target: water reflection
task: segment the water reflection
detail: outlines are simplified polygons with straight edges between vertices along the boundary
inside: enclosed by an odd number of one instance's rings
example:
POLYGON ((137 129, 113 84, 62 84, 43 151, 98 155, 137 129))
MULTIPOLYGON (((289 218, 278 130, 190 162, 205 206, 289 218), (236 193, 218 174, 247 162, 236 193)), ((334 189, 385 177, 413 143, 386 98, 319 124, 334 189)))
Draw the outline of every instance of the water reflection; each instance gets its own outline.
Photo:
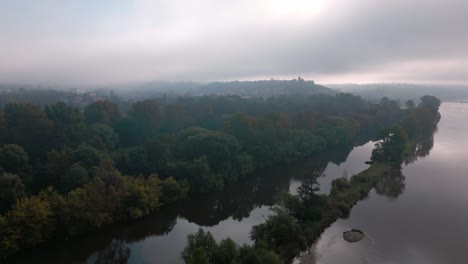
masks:
MULTIPOLYGON (((348 152, 343 152, 346 156, 344 154, 337 155, 335 151, 330 154, 333 157, 341 156, 341 158, 344 156, 345 160, 326 162, 329 160, 323 159, 321 166, 316 166, 315 171, 311 171, 309 175, 324 175, 318 178, 318 183, 320 188, 317 193, 322 194, 329 194, 331 187, 331 182, 335 179, 342 177, 349 177, 364 170, 369 167, 365 162, 369 160, 375 143, 373 140, 366 143, 348 150, 348 152)), ((305 177, 292 177, 289 189, 290 193, 297 194, 297 191, 305 177)))
POLYGON ((403 193, 405 188, 405 177, 402 173, 400 168, 394 170, 388 174, 382 175, 380 181, 376 184, 375 188, 376 194, 383 195, 387 197, 395 199, 403 193))
POLYGON ((95 262, 97 264, 123 264, 127 263, 128 259, 129 259, 131 250, 130 249, 129 245, 123 241, 117 240, 113 240, 110 245, 99 253, 95 262))
POLYGON ((404 166, 387 175, 383 175, 381 180, 370 193, 368 199, 360 202, 353 208, 348 219, 340 219, 324 231, 321 237, 311 249, 310 263, 324 264, 333 263, 406 263, 416 264, 437 263, 465 263, 466 241, 468 230, 465 226, 468 221, 468 197, 463 186, 468 185, 468 178, 464 177, 468 167, 465 160, 468 153, 466 134, 468 127, 464 121, 466 117, 459 108, 468 109, 468 105, 462 106, 458 104, 444 103, 441 107, 442 118, 439 127, 419 138, 411 150, 412 155, 406 161, 404 166), (350 244, 342 239, 342 233, 352 228, 363 230, 368 236, 358 243, 350 244))
POLYGON ((77 238, 67 241, 53 242, 25 252, 10 259, 12 263, 35 263, 39 259, 45 263, 181 263, 180 253, 185 245, 187 234, 195 232, 200 227, 210 231, 217 240, 230 236, 238 243, 251 243, 249 234, 252 226, 263 223, 270 213, 269 209, 276 203, 278 194, 289 189, 291 180, 298 184, 314 175, 321 175, 326 172, 326 177, 320 177, 321 189, 327 189, 332 179, 343 176, 343 169, 351 175, 368 167, 363 163, 369 158, 373 143, 368 143, 361 147, 338 150, 309 160, 263 170, 257 175, 219 192, 194 198, 166 208, 155 214, 133 222, 115 225, 90 235, 77 238))
MULTIPOLYGON (((405 189, 405 177, 402 172, 402 167, 396 168, 389 174, 382 175, 380 180, 375 187, 375 190, 377 194, 386 196, 387 197, 395 199, 399 197, 403 193, 405 189)), ((405 161, 405 165, 413 163, 420 158, 427 157, 434 145, 434 135, 438 128, 434 126, 433 130, 428 131, 424 134, 420 135, 415 141, 410 150, 410 154, 405 161)))

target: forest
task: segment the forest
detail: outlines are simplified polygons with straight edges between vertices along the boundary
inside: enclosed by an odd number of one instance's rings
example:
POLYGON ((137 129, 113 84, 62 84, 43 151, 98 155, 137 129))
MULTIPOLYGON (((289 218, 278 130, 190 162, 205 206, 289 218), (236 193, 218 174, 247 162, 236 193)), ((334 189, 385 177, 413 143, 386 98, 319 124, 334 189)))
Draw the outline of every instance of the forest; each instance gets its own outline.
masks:
POLYGON ((307 250, 320 236, 323 231, 339 218, 345 218, 349 216, 352 207, 361 200, 367 197, 371 189, 375 187, 376 193, 383 193, 390 197, 397 197, 402 191, 401 187, 404 177, 401 172, 401 164, 412 162, 419 157, 424 157, 432 147, 433 134, 437 127, 440 117, 438 110, 440 105, 440 100, 432 96, 422 96, 420 106, 415 106, 414 102, 408 101, 400 120, 378 132, 378 140, 372 154, 369 168, 349 178, 345 176, 333 180, 331 184, 332 188, 329 194, 317 194, 320 187, 317 180, 320 174, 314 174, 303 181, 296 195, 285 191, 278 198, 278 206, 274 209, 276 213, 269 217, 265 223, 253 226, 250 235, 255 245, 238 245, 229 237, 217 243, 210 232, 205 232, 201 229, 187 237, 187 244, 182 254, 185 263, 193 264, 222 263, 289 263, 303 251, 307 250))
MULTIPOLYGON (((410 138, 416 137, 428 127, 434 127, 439 100, 431 96, 422 97, 419 106, 410 100, 403 108, 398 102, 384 98, 375 104, 350 94, 325 95, 319 94, 305 96, 292 94, 265 98, 243 98, 239 96, 220 96, 212 95, 185 97, 162 97, 131 102, 116 97, 96 101, 82 106, 61 102, 46 104, 34 102, 5 102, 0 114, 0 257, 6 257, 22 249, 32 247, 52 239, 63 239, 88 233, 111 224, 140 218, 181 200, 219 190, 240 180, 252 176, 255 171, 278 164, 285 164, 308 157, 318 156, 330 149, 347 147, 364 135, 377 135, 378 131, 396 125, 410 138)), ((405 156, 400 151, 401 146, 395 147, 383 143, 376 151, 374 161, 391 160, 399 164, 405 156)), ((288 259, 272 247, 263 247, 259 254, 257 248, 243 248, 244 255, 257 254, 268 263, 274 263, 272 259, 284 260, 288 259)), ((237 248, 230 240, 218 247, 237 248)), ((206 255, 199 246, 193 246, 197 255, 206 255)), ((187 262, 194 253, 189 249, 186 253, 187 262)))

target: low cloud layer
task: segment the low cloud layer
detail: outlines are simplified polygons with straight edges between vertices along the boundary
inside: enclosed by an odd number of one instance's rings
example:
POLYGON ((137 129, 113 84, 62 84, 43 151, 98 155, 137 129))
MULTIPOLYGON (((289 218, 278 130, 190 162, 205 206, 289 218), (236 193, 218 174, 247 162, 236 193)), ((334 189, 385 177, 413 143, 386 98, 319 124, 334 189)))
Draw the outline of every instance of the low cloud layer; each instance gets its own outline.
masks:
POLYGON ((431 83, 468 83, 468 1, 462 0, 384 0, 380 1, 368 0, 249 0, 230 1, 226 0, 162 0, 158 1, 142 0, 65 1, 55 0, 5 0, 0 2, 0 82, 99 84, 154 80, 185 80, 202 81, 302 76, 322 82, 408 82, 431 83))

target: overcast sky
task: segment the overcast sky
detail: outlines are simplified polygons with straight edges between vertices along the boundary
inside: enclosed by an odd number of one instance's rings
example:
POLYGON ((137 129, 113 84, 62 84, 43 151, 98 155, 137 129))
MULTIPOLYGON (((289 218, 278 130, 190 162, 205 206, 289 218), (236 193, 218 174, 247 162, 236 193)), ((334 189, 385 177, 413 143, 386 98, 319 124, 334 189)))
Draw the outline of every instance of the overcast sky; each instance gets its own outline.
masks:
POLYGON ((11 82, 57 84, 107 84, 138 81, 163 80, 203 81, 272 78, 291 78, 299 75, 323 83, 413 82, 418 83, 468 83, 468 0, 209 0, 0 0, 0 82, 11 82))

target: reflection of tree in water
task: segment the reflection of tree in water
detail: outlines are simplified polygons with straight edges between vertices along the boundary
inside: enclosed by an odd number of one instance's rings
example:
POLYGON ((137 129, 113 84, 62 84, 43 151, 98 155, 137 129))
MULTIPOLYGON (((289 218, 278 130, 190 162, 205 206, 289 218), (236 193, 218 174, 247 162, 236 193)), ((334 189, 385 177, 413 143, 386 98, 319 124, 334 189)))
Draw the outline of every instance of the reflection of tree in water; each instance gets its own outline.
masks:
POLYGON ((328 161, 331 162, 339 166, 341 163, 345 162, 347 158, 351 152, 354 147, 353 145, 347 145, 349 146, 344 146, 340 148, 334 149, 326 153, 327 154, 322 156, 328 161))
POLYGON ((131 250, 127 243, 121 240, 116 240, 114 239, 107 248, 99 252, 99 254, 96 261, 94 262, 97 264, 123 264, 127 263, 128 259, 129 259, 131 250))
MULTIPOLYGON (((375 189, 377 194, 386 196, 390 198, 396 198, 404 192, 405 186, 405 177, 402 173, 402 168, 396 168, 391 174, 382 175, 381 180, 376 184, 375 189)), ((411 147, 410 152, 411 154, 405 159, 405 164, 409 164, 415 162, 419 158, 428 156, 434 144, 434 134, 436 130, 436 126, 434 129, 418 137, 415 142, 411 147)))
POLYGON ((418 158, 425 157, 429 155, 430 151, 433 147, 434 143, 434 134, 437 129, 438 128, 434 128, 434 130, 430 131, 423 135, 417 140, 416 139, 416 143, 411 146, 411 155, 405 160, 405 164, 407 164, 415 162, 418 158))
POLYGON ((288 191, 291 177, 296 180, 305 181, 322 176, 327 166, 328 162, 339 164, 346 160, 353 148, 353 144, 348 146, 336 149, 304 161, 304 160, 287 165, 283 165, 265 169, 257 173, 256 177, 246 179, 222 191, 187 200, 182 204, 178 210, 180 216, 191 222, 204 226, 213 226, 230 217, 238 221, 248 217, 253 210, 262 206, 272 206, 276 204, 278 195, 283 191, 288 191))
POLYGON ((383 175, 381 177, 380 181, 376 184, 375 189, 376 193, 380 195, 383 195, 390 198, 396 198, 404 192, 405 186, 405 176, 402 174, 401 169, 395 169, 391 173, 383 175))
POLYGON ((289 189, 290 179, 292 178, 310 183, 307 179, 322 175, 329 161, 336 163, 344 162, 352 149, 350 148, 338 149, 332 153, 328 153, 303 161, 262 170, 253 177, 242 180, 239 184, 233 185, 221 192, 195 197, 189 199, 162 209, 158 213, 150 215, 139 220, 126 223, 102 230, 95 234, 58 243, 53 243, 33 249, 31 254, 22 254, 23 258, 17 262, 24 263, 34 263, 34 258, 49 259, 48 263, 60 263, 83 262, 94 252, 99 251, 96 263, 126 263, 131 252, 127 244, 143 240, 150 236, 162 236, 171 232, 176 224, 178 217, 186 218, 189 222, 204 226, 213 226, 230 217, 239 221, 249 216, 253 209, 263 206, 272 206, 276 203, 278 194, 289 189))

